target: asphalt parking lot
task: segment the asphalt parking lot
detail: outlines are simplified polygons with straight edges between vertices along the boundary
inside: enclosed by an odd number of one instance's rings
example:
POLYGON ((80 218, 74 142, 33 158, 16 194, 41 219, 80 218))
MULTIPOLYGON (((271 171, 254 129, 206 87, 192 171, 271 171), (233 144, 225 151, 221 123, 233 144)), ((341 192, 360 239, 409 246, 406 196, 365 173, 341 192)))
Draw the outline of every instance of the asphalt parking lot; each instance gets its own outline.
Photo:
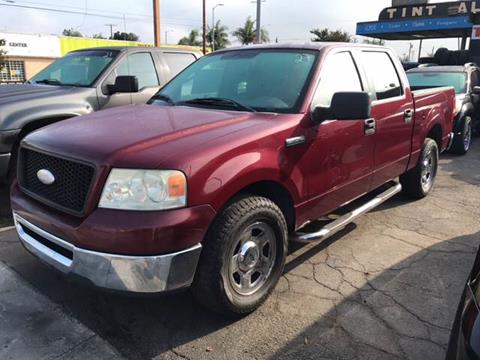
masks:
POLYGON ((196 304, 188 292, 152 297, 128 297, 102 292, 74 282, 41 264, 20 246, 13 230, 0 231, 0 358, 5 359, 76 359, 95 358, 166 359, 442 359, 460 295, 480 241, 480 140, 476 139, 474 149, 465 157, 443 156, 435 190, 426 200, 411 202, 399 196, 367 215, 326 243, 313 246, 295 246, 288 260, 285 273, 272 297, 260 310, 240 320, 225 319, 210 313, 196 304))

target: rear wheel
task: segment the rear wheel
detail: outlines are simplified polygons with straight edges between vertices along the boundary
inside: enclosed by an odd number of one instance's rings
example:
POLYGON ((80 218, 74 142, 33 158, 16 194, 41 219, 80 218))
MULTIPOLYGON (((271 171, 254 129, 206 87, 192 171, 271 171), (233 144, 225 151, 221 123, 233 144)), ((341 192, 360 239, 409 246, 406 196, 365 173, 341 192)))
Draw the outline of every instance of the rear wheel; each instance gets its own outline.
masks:
POLYGON ((403 193, 410 197, 418 199, 425 198, 433 187, 438 168, 439 151, 437 143, 428 137, 423 144, 419 160, 415 168, 412 169, 400 177, 400 181, 403 189, 403 193))
POLYGON ((218 217, 214 223, 205 240, 200 261, 192 288, 194 294, 200 303, 214 311, 222 313, 245 314, 254 311, 267 299, 277 283, 283 271, 288 246, 287 225, 281 210, 270 200, 262 197, 254 196, 240 198, 229 205, 218 217))
POLYGON ((460 134, 455 134, 450 152, 459 155, 463 155, 467 153, 470 148, 471 144, 472 136, 472 118, 466 115, 461 121, 461 130, 460 134))

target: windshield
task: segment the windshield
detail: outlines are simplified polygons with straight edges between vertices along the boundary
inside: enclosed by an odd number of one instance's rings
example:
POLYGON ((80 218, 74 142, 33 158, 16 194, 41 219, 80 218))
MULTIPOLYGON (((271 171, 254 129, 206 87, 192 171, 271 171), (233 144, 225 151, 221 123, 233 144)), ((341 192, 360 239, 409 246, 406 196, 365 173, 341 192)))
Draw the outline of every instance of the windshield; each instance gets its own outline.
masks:
POLYGON ((233 110, 290 113, 297 113, 317 56, 317 52, 300 50, 254 50, 242 50, 210 55, 202 58, 189 67, 164 87, 153 99, 153 103, 159 101, 173 105, 181 105, 207 107, 219 107, 233 110))
POLYGON ((40 83, 52 85, 91 86, 108 65, 113 61, 118 54, 118 51, 100 51, 94 50, 92 51, 83 51, 71 53, 57 60, 33 77, 30 81, 36 83, 40 83))
POLYGON ((462 72, 414 72, 408 73, 407 74, 412 90, 416 90, 429 88, 449 86, 453 86, 457 94, 465 93, 466 89, 466 74, 462 72))

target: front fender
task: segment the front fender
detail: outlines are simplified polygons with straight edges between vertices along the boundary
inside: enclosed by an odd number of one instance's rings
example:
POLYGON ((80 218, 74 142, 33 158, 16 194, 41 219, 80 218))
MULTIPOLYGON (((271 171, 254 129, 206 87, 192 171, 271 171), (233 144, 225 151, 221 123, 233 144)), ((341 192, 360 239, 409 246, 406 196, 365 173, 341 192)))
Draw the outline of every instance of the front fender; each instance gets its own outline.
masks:
POLYGON ((255 151, 243 153, 229 159, 216 161, 215 164, 208 165, 198 173, 192 176, 191 183, 193 184, 188 193, 193 195, 189 198, 191 205, 208 203, 217 211, 223 207, 226 203, 243 189, 256 183, 268 181, 276 183, 286 189, 290 194, 294 203, 299 203, 300 196, 304 182, 301 173, 295 169, 287 173, 281 170, 281 159, 277 150, 262 151, 255 151))
POLYGON ((463 104, 461 110, 455 117, 454 126, 453 130, 455 134, 461 134, 462 130, 463 130, 461 122, 461 120, 467 116, 471 116, 474 111, 474 106, 470 102, 463 104))

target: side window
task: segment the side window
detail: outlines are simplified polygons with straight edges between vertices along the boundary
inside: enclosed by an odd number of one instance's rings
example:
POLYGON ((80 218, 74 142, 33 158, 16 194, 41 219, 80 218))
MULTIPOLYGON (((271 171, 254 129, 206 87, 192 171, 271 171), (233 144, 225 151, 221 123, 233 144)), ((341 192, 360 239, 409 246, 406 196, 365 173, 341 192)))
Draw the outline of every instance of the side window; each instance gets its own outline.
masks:
POLYGON ((107 81, 110 84, 114 84, 116 76, 127 76, 129 75, 138 77, 139 89, 152 86, 158 86, 159 84, 157 73, 150 53, 133 53, 121 61, 114 71, 112 75, 110 75, 107 81))
POLYGON ((476 70, 472 72, 471 77, 471 86, 472 90, 475 86, 480 86, 480 72, 477 70, 476 70))
POLYGON ((359 75, 351 54, 350 52, 341 52, 328 56, 323 65, 321 70, 320 81, 312 105, 314 107, 318 106, 329 107, 333 96, 337 92, 361 92, 363 89, 359 75))
POLYGON ((176 53, 178 52, 173 53, 163 52, 163 56, 170 70, 169 78, 173 78, 175 76, 189 65, 197 60, 194 55, 190 53, 176 53))
POLYGON ((376 94, 377 100, 382 100, 403 95, 403 89, 398 74, 392 61, 389 55, 385 52, 363 51, 363 62, 369 78, 376 94))

